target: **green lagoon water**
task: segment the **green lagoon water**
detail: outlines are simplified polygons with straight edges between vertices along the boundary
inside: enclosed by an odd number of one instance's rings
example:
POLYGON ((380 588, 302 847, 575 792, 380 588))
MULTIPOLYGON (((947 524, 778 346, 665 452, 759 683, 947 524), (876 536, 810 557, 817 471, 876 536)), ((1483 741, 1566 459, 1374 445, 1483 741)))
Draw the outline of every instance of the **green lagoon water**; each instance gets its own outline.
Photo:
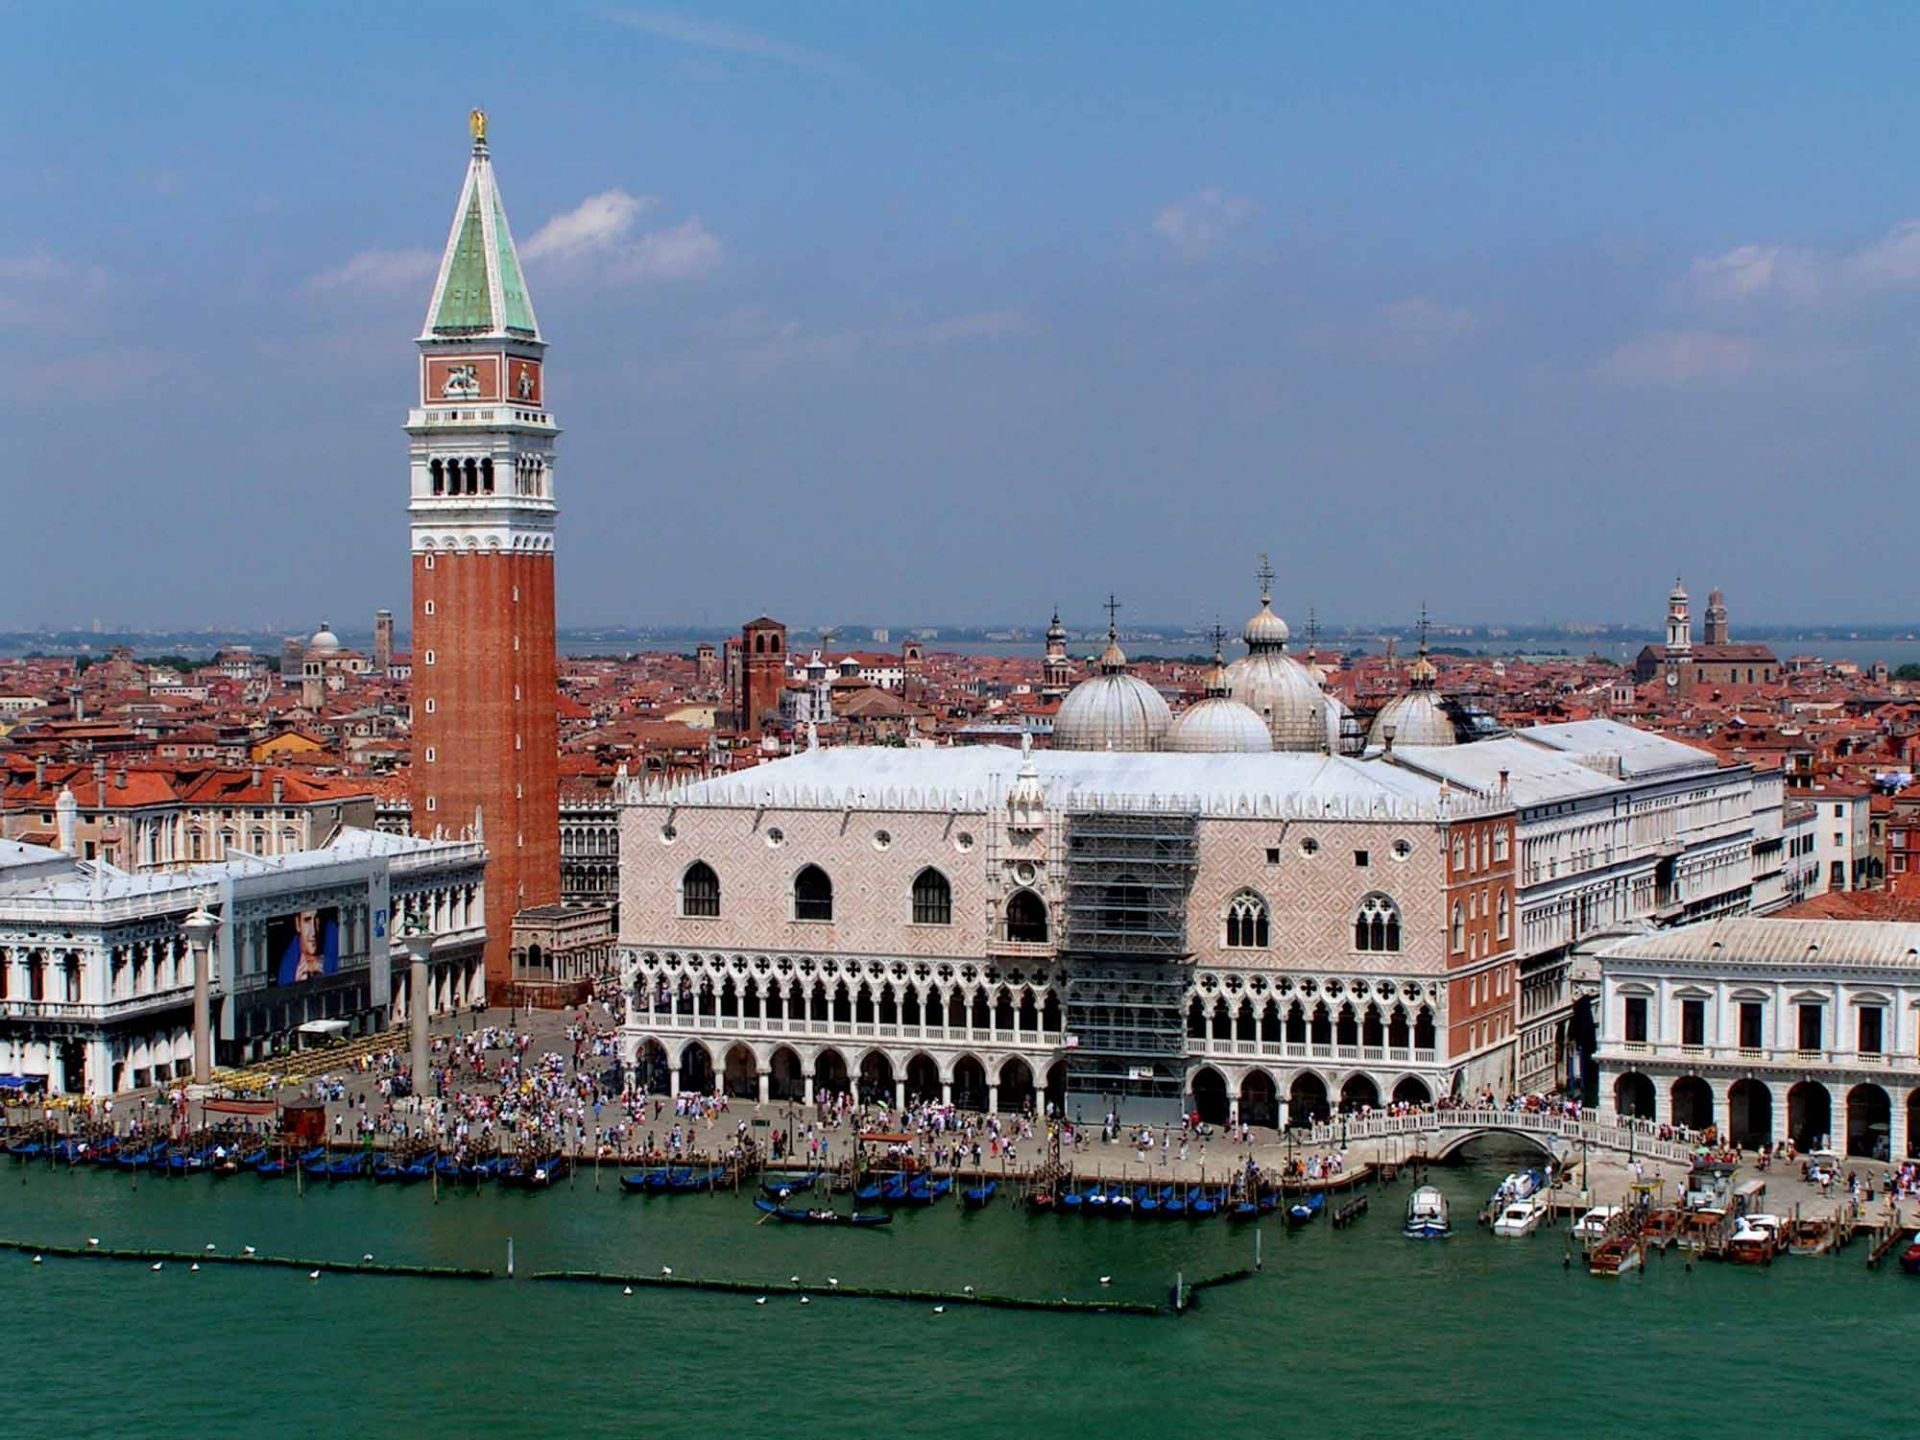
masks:
POLYGON ((1920 1279, 1865 1269, 1863 1245, 1838 1258, 1784 1260, 1767 1271, 1686 1265, 1676 1254, 1618 1282, 1563 1268, 1563 1235, 1496 1243, 1470 1221, 1500 1171, 1484 1166, 1434 1171, 1465 1225, 1446 1243, 1410 1243, 1397 1234, 1407 1184, 1376 1191, 1372 1213, 1346 1232, 1264 1225, 1265 1272, 1212 1293, 1180 1320, 1029 1313, 825 1297, 804 1306, 780 1289, 787 1277, 1049 1296, 1163 1298, 1175 1272, 1216 1273, 1251 1258, 1252 1230, 1227 1224, 1032 1218, 1002 1202, 975 1216, 948 1202, 869 1233, 761 1225, 745 1197, 627 1198, 610 1170, 549 1193, 442 1194, 362 1183, 308 1188, 250 1177, 173 1181, 0 1164, 0 1235, 39 1243, 235 1250, 331 1259, 503 1267, 513 1237, 519 1281, 470 1282, 171 1265, 0 1256, 0 1436, 454 1435, 805 1436, 1534 1435, 1878 1435, 1911 1433, 1920 1279), (768 1305, 740 1296, 528 1282, 538 1269, 590 1268, 650 1274, 667 1265, 679 1275, 764 1279, 768 1305))

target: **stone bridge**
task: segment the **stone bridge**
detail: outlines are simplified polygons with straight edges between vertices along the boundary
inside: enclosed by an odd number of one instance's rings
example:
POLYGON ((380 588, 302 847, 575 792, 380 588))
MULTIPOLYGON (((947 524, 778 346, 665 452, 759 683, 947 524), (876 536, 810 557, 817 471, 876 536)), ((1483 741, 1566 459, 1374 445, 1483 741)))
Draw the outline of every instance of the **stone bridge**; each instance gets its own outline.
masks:
POLYGON ((1355 1141, 1404 1141, 1407 1155, 1419 1154, 1432 1161, 1446 1158, 1473 1140, 1494 1136, 1521 1139, 1551 1157, 1567 1160, 1584 1146, 1668 1163, 1688 1164, 1694 1148, 1685 1141, 1658 1138, 1653 1128, 1641 1123, 1603 1119, 1574 1119, 1562 1115, 1498 1108, 1421 1110, 1409 1114, 1337 1117, 1312 1128, 1308 1142, 1317 1146, 1344 1146, 1355 1141))

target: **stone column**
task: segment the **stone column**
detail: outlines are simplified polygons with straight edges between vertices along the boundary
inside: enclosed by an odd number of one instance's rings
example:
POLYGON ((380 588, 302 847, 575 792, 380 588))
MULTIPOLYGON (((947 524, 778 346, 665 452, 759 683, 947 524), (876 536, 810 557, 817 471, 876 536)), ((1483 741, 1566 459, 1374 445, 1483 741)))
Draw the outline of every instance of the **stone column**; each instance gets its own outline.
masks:
POLYGON ((814 1098, 814 1072, 810 1069, 803 1068, 799 1074, 801 1093, 799 1104, 803 1106, 811 1106, 815 1103, 814 1098))
POLYGON ((211 943, 220 921, 201 905, 182 924, 191 950, 193 966, 192 1041, 193 1056, 193 1077, 196 1083, 205 1084, 210 1081, 212 1070, 211 1003, 211 943))
POLYGON ((762 1106, 770 1104, 770 1070, 762 1069, 757 1072, 757 1103, 762 1106))
POLYGON ((1712 1092, 1713 1122, 1718 1128, 1724 1142, 1729 1139, 1732 1119, 1730 1096, 1732 1081, 1728 1079, 1709 1079, 1709 1084, 1712 1092))
POLYGON ((893 1103, 896 1111, 904 1111, 906 1107, 906 1086, 904 1078, 896 1078, 893 1085, 893 1103))
POLYGON ((409 960, 408 1013, 411 1044, 411 1064, 412 1086, 417 1105, 425 1105, 431 1088, 428 1026, 431 1006, 430 995, 429 964, 433 941, 429 934, 411 933, 402 938, 402 946, 409 960))
POLYGON ((1909 1143, 1908 1126, 1908 1114, 1905 1094, 1898 1090, 1890 1090, 1891 1100, 1888 1137, 1890 1164, 1897 1166, 1906 1158, 1909 1143))
POLYGON ((1654 1123, 1661 1125, 1671 1125, 1673 1121, 1671 1087, 1674 1077, 1670 1075, 1655 1075, 1650 1070, 1641 1072, 1648 1074, 1653 1083, 1654 1097, 1654 1123))
POLYGON ((941 1097, 943 1105, 952 1105, 952 1081, 944 1078, 941 1083, 941 1097))
POLYGON ((998 1097, 998 1081, 989 1081, 987 1088, 987 1114, 996 1116, 999 1112, 998 1097))

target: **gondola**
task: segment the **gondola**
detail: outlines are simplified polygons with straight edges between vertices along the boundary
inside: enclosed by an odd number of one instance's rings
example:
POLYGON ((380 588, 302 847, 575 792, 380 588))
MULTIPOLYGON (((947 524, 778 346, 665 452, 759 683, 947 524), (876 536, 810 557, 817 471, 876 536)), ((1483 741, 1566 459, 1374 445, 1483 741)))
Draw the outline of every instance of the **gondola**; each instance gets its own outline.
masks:
POLYGON ((666 1187, 667 1193, 678 1194, 705 1192, 718 1187, 726 1179, 726 1173, 722 1168, 713 1167, 700 1171, 682 1170, 669 1176, 666 1187))
POLYGON ((1185 1199, 1176 1193, 1163 1198, 1159 1212, 1162 1219, 1182 1219, 1186 1217, 1187 1205, 1185 1199))
POLYGON ((1027 1207, 1030 1212, 1037 1214, 1052 1213, 1057 1209, 1059 1198, 1052 1190, 1041 1190, 1033 1193, 1027 1197, 1027 1207))
POLYGON ((370 1156, 363 1154, 356 1154, 332 1162, 327 1168, 327 1176, 330 1181, 354 1180, 368 1177, 374 1168, 370 1156))
POLYGON ((954 1181, 950 1178, 930 1179, 918 1177, 907 1187, 906 1204, 916 1208, 924 1208, 943 1198, 952 1190, 954 1181))
POLYGON ((881 1202, 883 1187, 882 1182, 872 1181, 860 1187, 854 1193, 855 1204, 877 1204, 881 1202))
POLYGON ((1219 1213, 1219 1205, 1213 1193, 1202 1189, 1194 1194, 1188 1206, 1188 1219, 1211 1219, 1219 1213))
POLYGON ((786 1223, 814 1225, 867 1227, 888 1225, 892 1222, 893 1216, 887 1212, 867 1213, 856 1212, 844 1213, 829 1209, 811 1210, 789 1208, 769 1200, 756 1197, 753 1204, 765 1214, 786 1223))
POLYGON ((966 1210, 979 1210, 984 1208, 990 1203, 997 1191, 997 1182, 989 1179, 983 1183, 967 1189, 962 1194, 962 1203, 966 1210))
POLYGON ((1287 1213, 1289 1226, 1296 1228, 1307 1224, 1317 1217, 1324 1207, 1325 1197, 1323 1192, 1315 1191, 1309 1194, 1306 1200, 1289 1205, 1287 1213))
POLYGON ((802 1175, 792 1176, 783 1176, 763 1182, 762 1191, 766 1196, 776 1199, 784 1199, 794 1194, 810 1190, 820 1178, 820 1172, 814 1171, 802 1175))

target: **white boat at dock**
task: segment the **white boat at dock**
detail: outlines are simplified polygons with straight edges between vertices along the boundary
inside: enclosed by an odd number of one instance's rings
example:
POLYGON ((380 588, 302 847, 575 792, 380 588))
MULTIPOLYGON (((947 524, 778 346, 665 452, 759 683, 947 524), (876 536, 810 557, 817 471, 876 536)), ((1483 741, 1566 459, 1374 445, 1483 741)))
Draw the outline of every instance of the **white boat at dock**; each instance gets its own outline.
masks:
POLYGON ((1410 1238, 1423 1239, 1445 1238, 1451 1232, 1448 1203, 1444 1193, 1434 1186, 1422 1186, 1415 1190, 1408 1203, 1403 1234, 1410 1238))
POLYGON ((1493 1234, 1499 1238, 1525 1238, 1531 1236, 1547 1218, 1547 1208, 1537 1197, 1531 1196, 1513 1201, 1502 1207, 1492 1224, 1493 1234))

